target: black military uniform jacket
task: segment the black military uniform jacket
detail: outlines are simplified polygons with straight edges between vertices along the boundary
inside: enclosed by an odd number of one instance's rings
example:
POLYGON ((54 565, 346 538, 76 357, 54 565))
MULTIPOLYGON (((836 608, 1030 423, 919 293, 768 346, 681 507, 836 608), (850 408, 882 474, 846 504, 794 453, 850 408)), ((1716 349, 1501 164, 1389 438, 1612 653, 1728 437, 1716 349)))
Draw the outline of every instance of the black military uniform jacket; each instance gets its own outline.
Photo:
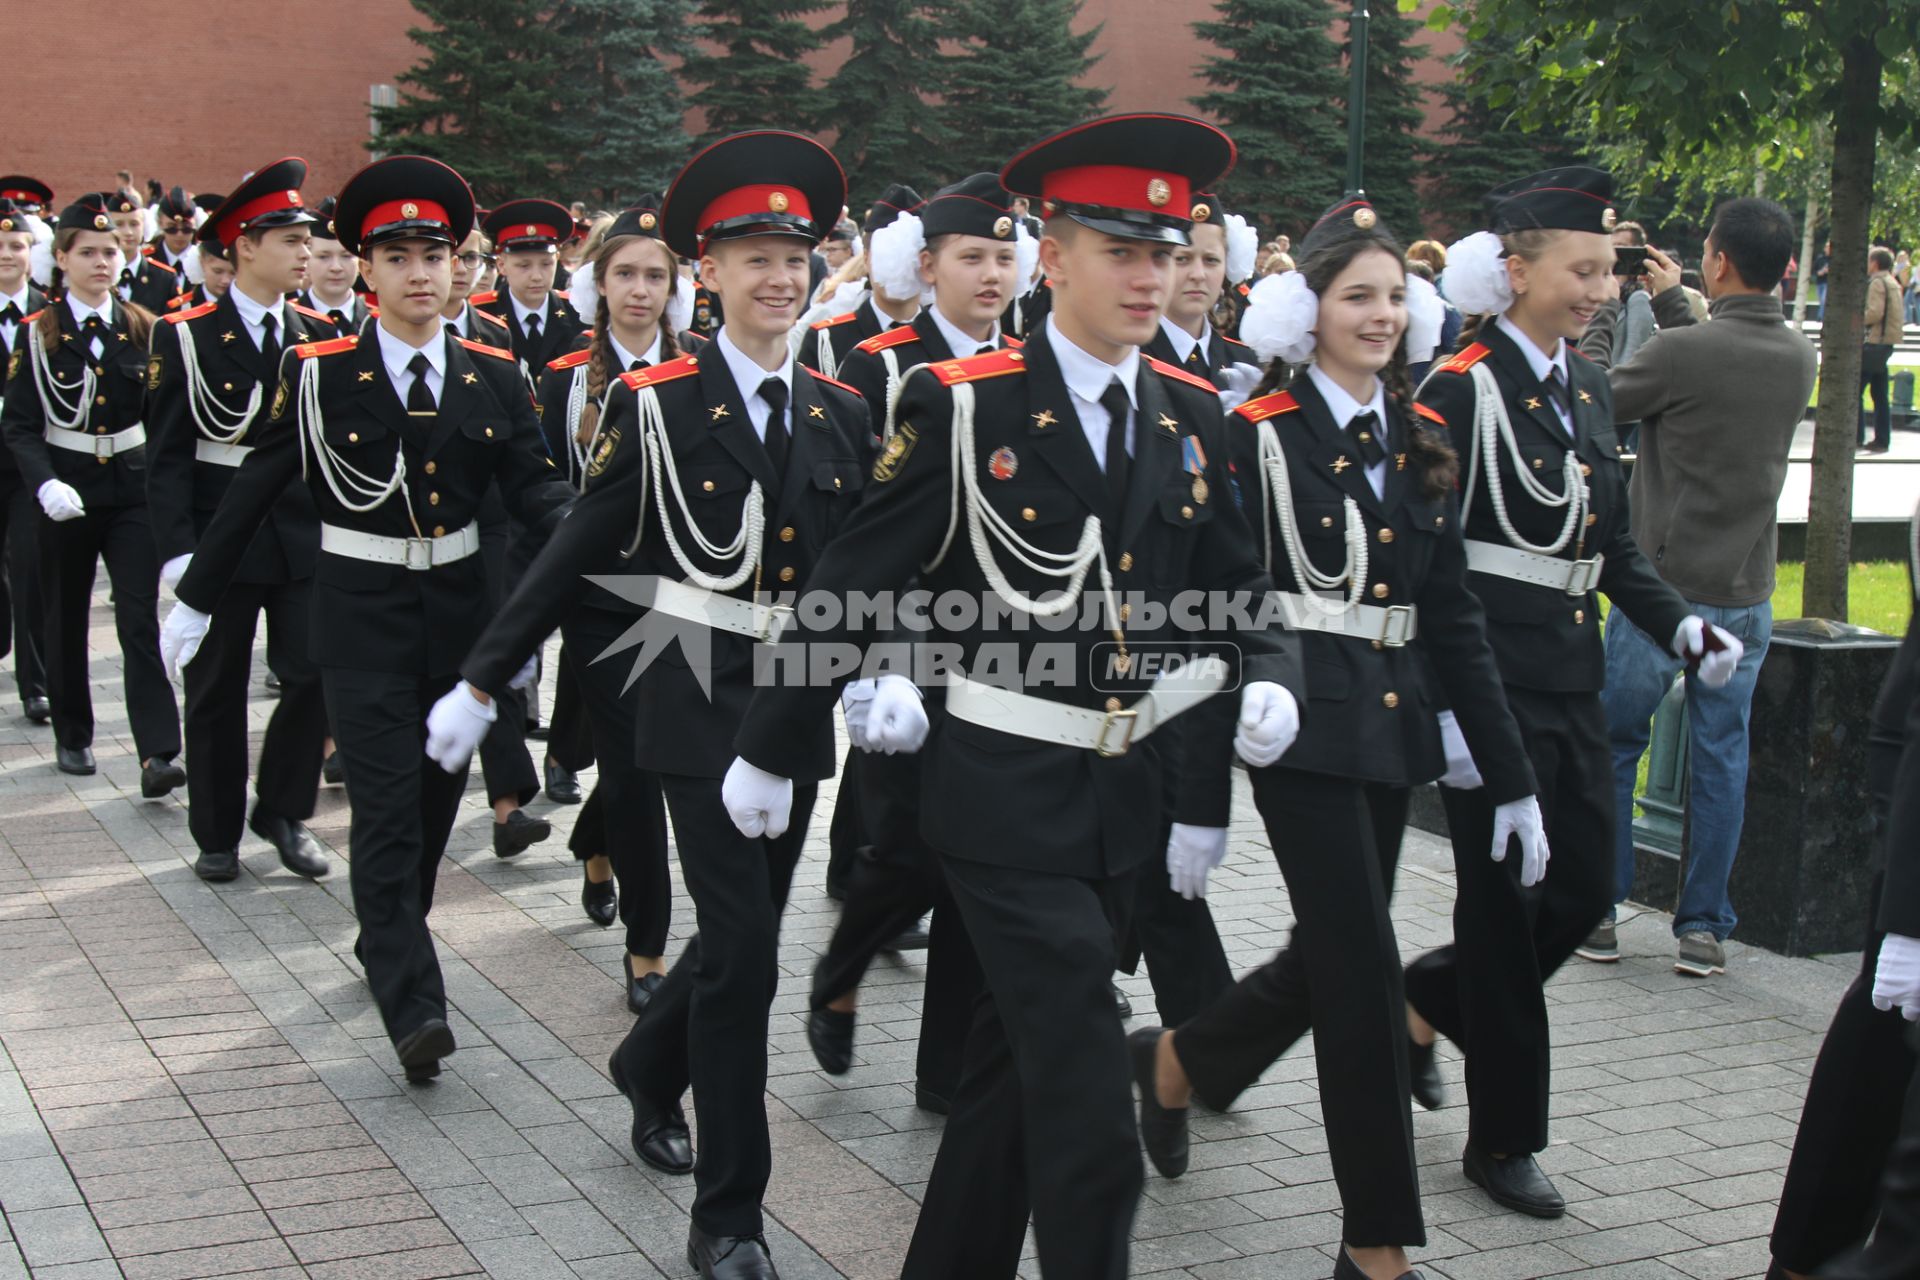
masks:
MULTIPOLYGON (((335 337, 359 333, 370 316, 377 316, 377 310, 370 307, 363 294, 355 293, 351 307, 343 311, 324 306, 308 291, 302 290, 291 299, 310 312, 323 317, 331 327, 335 337)), ((500 336, 503 342, 505 337, 504 331, 500 336)))
MULTIPOLYGON (((1568 359, 1575 437, 1570 439, 1545 388, 1514 341, 1495 324, 1482 329, 1482 340, 1437 366, 1419 391, 1419 402, 1443 418, 1459 458, 1463 485, 1470 473, 1476 430, 1473 366, 1485 362, 1495 375, 1522 458, 1534 477, 1557 494, 1564 492, 1564 460, 1571 449, 1590 490, 1590 511, 1558 557, 1569 560, 1605 555, 1597 589, 1661 646, 1667 644, 1691 609, 1653 570, 1631 537, 1625 475, 1620 467, 1607 374, 1569 347, 1568 359)), ((1468 581, 1485 606, 1492 644, 1504 683, 1546 692, 1598 692, 1605 680, 1605 659, 1595 592, 1577 595, 1475 571, 1468 581)), ((1479 478, 1467 500, 1466 540, 1508 545, 1492 505, 1487 470, 1499 466, 1507 511, 1517 533, 1535 545, 1551 545, 1563 525, 1566 509, 1544 507, 1526 497, 1504 443, 1497 441, 1492 451, 1481 450, 1479 478)))
MULTIPOLYGON (((0 431, 20 470, 23 486, 33 494, 49 479, 58 478, 75 488, 88 510, 143 504, 148 450, 142 446, 104 458, 47 444, 48 426, 38 384, 34 378, 27 325, 22 324, 9 365, 4 411, 0 411, 0 431)), ((79 429, 98 435, 114 434, 144 420, 146 346, 130 338, 125 307, 115 297, 112 301, 112 321, 103 334, 104 352, 97 360, 88 353, 90 344, 66 302, 49 304, 60 325, 60 341, 47 352, 53 387, 69 402, 79 399, 87 370, 92 370, 96 382, 94 403, 86 405, 86 419, 79 429)), ((29 319, 36 325, 45 311, 29 319)))
MULTIPOLYGON (((202 387, 233 416, 222 416, 215 425, 225 434, 228 422, 237 419, 257 386, 260 390, 259 408, 233 445, 250 452, 255 431, 264 427, 277 384, 278 370, 252 340, 230 291, 217 302, 171 315, 154 327, 147 370, 149 454, 147 497, 160 562, 194 552, 240 467, 215 459, 234 456, 203 430, 191 412, 180 330, 190 328, 202 387)), ((277 499, 239 562, 233 581, 256 585, 276 585, 313 576, 319 549, 319 521, 311 496, 304 485, 292 484, 277 499)), ((282 307, 285 329, 280 348, 333 338, 332 323, 289 304, 282 307)))
MULTIPOLYGON (((618 573, 686 580, 668 545, 636 417, 641 390, 657 394, 678 475, 695 523, 709 541, 725 545, 738 535, 750 485, 761 482, 767 520, 759 584, 765 596, 805 589, 818 556, 858 502, 864 479, 856 443, 867 429, 867 408, 844 384, 796 369, 792 381, 790 453, 784 479, 776 483, 770 459, 752 426, 742 389, 737 386, 724 358, 710 348, 703 353, 624 375, 610 383, 584 492, 474 649, 462 672, 476 688, 497 692, 586 592, 582 574, 605 572, 609 550, 634 549, 618 573)), ((757 642, 732 632, 699 629, 711 642, 711 686, 704 689, 679 643, 658 654, 639 676, 637 764, 648 771, 720 779, 732 761, 734 735, 753 692, 757 642)), ((804 782, 826 778, 835 772, 831 723, 824 717, 787 740, 794 777, 804 782)), ((666 500, 682 548, 705 573, 730 573, 736 566, 701 557, 670 490, 666 500)), ((751 578, 732 595, 751 598, 751 578)))
MULTIPOLYGON (((549 362, 538 376, 538 400, 542 429, 549 453, 574 487, 583 488, 586 462, 580 456, 575 437, 578 420, 568 421, 566 411, 576 381, 583 384, 587 378, 594 330, 585 330, 576 338, 574 350, 549 362)), ((708 344, 706 339, 690 331, 676 335, 677 351, 675 357, 698 353, 708 344)), ((613 380, 623 370, 608 370, 609 389, 613 380)))
MULTIPOLYGON (((838 376, 864 396, 872 416, 872 429, 868 445, 870 462, 877 455, 884 431, 889 375, 884 351, 891 354, 901 377, 919 364, 953 360, 955 355, 934 318, 931 307, 924 307, 911 323, 886 330, 858 343, 841 364, 838 376)), ((1022 344, 1002 334, 1000 345, 1017 348, 1022 344)))
POLYGON ((1365 531, 1368 557, 1363 605, 1411 605, 1417 612, 1417 637, 1401 647, 1346 635, 1302 629, 1308 695, 1299 737, 1280 762, 1290 768, 1405 787, 1433 780, 1446 768, 1435 712, 1451 705, 1496 805, 1532 794, 1538 790, 1487 643, 1484 612, 1466 584, 1465 552, 1455 493, 1430 494, 1422 453, 1409 447, 1414 425, 1391 395, 1386 397, 1388 458, 1383 495, 1375 496, 1363 462, 1310 377, 1301 376, 1291 389, 1244 403, 1228 416, 1231 479, 1235 500, 1243 505, 1277 590, 1306 595, 1280 530, 1271 494, 1264 501, 1258 424, 1270 423, 1285 457, 1301 548, 1321 574, 1335 575, 1347 561, 1345 500, 1355 500, 1365 531))
POLYGON ((821 349, 823 342, 831 351, 836 372, 860 343, 893 327, 877 314, 870 296, 852 311, 815 322, 802 342, 798 354, 801 363, 818 372, 824 367, 821 349))
POLYGON ((128 300, 156 314, 164 313, 169 302, 186 289, 187 284, 181 272, 144 248, 137 261, 129 262, 123 271, 132 278, 128 300))
POLYGON ((1217 388, 1225 386, 1221 373, 1231 365, 1243 365, 1258 368, 1259 362, 1249 346, 1216 330, 1211 332, 1204 352, 1198 344, 1184 361, 1179 358, 1170 339, 1163 328, 1143 350, 1156 359, 1181 367, 1184 371, 1205 379, 1217 388))
POLYGON ((508 346, 514 355, 525 362, 529 370, 541 370, 553 359, 572 350, 581 332, 588 327, 575 312, 558 288, 549 291, 545 318, 541 322, 539 339, 531 342, 523 331, 508 290, 503 288, 470 297, 470 306, 504 321, 507 327, 508 346))
MULTIPOLYGON (((1869 785, 1876 814, 1884 818, 1875 864, 1884 866, 1885 877, 1876 927, 1885 932, 1920 938, 1920 626, 1910 625, 1880 692, 1871 721, 1868 760, 1869 785)), ((1909 573, 1916 618, 1920 618, 1920 511, 1916 511, 1910 530, 1909 573)))
MULTIPOLYGON (((433 418, 410 417, 383 364, 378 338, 371 326, 366 333, 286 349, 268 420, 209 525, 176 594, 191 607, 210 613, 239 568, 249 542, 285 488, 303 475, 322 524, 390 537, 447 536, 473 522, 486 492, 496 481, 510 511, 539 538, 572 494, 547 459, 526 381, 510 353, 478 343, 447 340, 444 383, 433 418), (399 491, 368 512, 353 512, 335 496, 297 422, 302 366, 316 365, 324 442, 350 466, 381 481, 393 474, 397 457, 405 460, 404 487, 417 528, 399 491)), ((314 658, 320 665, 436 677, 454 673, 488 619, 484 561, 480 554, 422 571, 323 552, 318 555, 312 609, 314 658)))
MULTIPOLYGON (((5 381, 11 366, 11 357, 14 350, 26 351, 28 336, 26 320, 48 304, 47 296, 29 281, 26 286, 27 299, 25 313, 15 325, 15 337, 10 347, 0 338, 0 381, 0 404, 4 401, 5 381)), ((10 449, 0 445, 0 480, 12 477, 17 484, 19 466, 10 449)))
MULTIPOLYGON (((1073 552, 1089 515, 1098 516, 1115 587, 1133 610, 1128 654, 1161 647, 1184 650, 1212 636, 1176 632, 1164 611, 1137 607, 1185 591, 1250 593, 1250 610, 1270 587, 1242 515, 1230 498, 1219 400, 1208 385, 1168 366, 1141 361, 1136 383, 1135 444, 1125 507, 1116 512, 1105 476, 1080 426, 1048 334, 1018 349, 926 366, 905 380, 893 435, 875 468, 861 507, 821 560, 809 587, 838 594, 898 592, 909 580, 936 596, 953 591, 980 605, 994 594, 961 526, 939 562, 923 569, 947 539, 955 477, 951 453, 956 394, 966 387, 975 397, 973 459, 983 500, 1030 544, 1049 553, 1073 552), (1186 458, 1203 456, 1201 472, 1186 470, 1186 458), (1152 631, 1140 626, 1161 612, 1152 631)), ((1111 756, 999 732, 946 715, 924 747, 923 828, 942 851, 981 862, 1089 878, 1114 876, 1163 851, 1163 755, 1158 734, 1111 756)), ((1022 692, 1091 709, 1133 703, 1147 690, 1144 662, 1108 681, 1112 640, 1104 608, 1096 627, 934 630, 927 638, 959 648, 962 669, 979 672, 989 645, 1037 676, 1022 692), (1071 656, 1048 673, 1030 667, 1041 645, 1071 656)), ((832 687, 762 688, 738 736, 739 755, 775 775, 794 776, 804 763, 795 744, 829 721, 832 687)), ((1183 776, 1172 820, 1208 826, 1228 824, 1231 736, 1180 734, 1183 776)), ((1282 631, 1231 630, 1245 657, 1240 679, 1277 681, 1305 703, 1298 640, 1282 631)), ((872 643, 879 635, 838 625, 813 630, 796 618, 781 644, 872 643)), ((1003 551, 995 558, 1013 589, 1035 596, 1056 591, 1064 582, 1030 570, 1003 551)), ((1090 572, 1081 612, 1101 605, 1098 569, 1090 572)))

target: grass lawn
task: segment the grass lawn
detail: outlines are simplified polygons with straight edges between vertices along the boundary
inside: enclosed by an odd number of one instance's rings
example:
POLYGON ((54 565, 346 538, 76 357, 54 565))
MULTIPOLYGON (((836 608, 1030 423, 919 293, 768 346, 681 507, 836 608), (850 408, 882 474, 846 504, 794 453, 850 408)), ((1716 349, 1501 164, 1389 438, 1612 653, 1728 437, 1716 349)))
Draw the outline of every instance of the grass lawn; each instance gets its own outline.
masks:
MULTIPOLYGON (((1905 636, 1910 621, 1911 597, 1905 566, 1894 561, 1852 564, 1849 576, 1849 622, 1891 635, 1905 636)), ((1804 564, 1782 562, 1778 567, 1776 590, 1773 599, 1775 621, 1804 616, 1801 611, 1804 564)))

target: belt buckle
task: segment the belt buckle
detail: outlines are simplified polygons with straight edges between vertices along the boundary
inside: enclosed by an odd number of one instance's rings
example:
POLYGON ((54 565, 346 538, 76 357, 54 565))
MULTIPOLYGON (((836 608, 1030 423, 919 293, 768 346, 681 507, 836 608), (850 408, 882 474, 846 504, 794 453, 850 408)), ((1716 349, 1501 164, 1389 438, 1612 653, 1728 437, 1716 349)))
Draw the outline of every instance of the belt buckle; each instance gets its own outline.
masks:
POLYGON ((1599 576, 1600 557, 1595 557, 1570 561, 1567 582, 1563 590, 1568 596, 1582 596, 1592 591, 1597 587, 1599 576))
POLYGON ((1383 647, 1392 648, 1404 647, 1412 637, 1415 612, 1413 605, 1386 606, 1381 632, 1377 638, 1383 647))
POLYGON ((1125 755, 1130 748, 1138 716, 1137 709, 1106 712, 1093 748, 1102 758, 1113 758, 1125 755), (1108 736, 1116 724, 1124 724, 1125 732, 1116 748, 1109 745, 1108 736))
MULTIPOLYGON (((755 637, 757 642, 768 644, 776 644, 781 634, 792 618, 794 611, 792 606, 784 605, 764 606, 763 620, 756 628, 755 637)), ((756 611, 763 607, 756 605, 756 611)))
POLYGON ((431 538, 404 538, 405 549, 404 564, 410 571, 427 571, 433 567, 433 547, 431 538))
POLYGON ((116 440, 113 435, 97 435, 93 437, 94 455, 97 459, 106 460, 114 456, 116 440))

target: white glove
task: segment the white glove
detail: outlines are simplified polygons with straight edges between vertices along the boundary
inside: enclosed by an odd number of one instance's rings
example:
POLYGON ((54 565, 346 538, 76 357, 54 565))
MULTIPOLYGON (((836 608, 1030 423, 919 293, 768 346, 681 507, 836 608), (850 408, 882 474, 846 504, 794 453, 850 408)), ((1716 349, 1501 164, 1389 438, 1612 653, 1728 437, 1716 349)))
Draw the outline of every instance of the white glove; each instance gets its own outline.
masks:
POLYGON ((867 749, 888 754, 917 752, 925 741, 929 727, 920 692, 911 680, 897 673, 880 676, 866 716, 867 749))
POLYGON ((474 751, 497 718, 498 710, 492 700, 482 703, 469 683, 463 679, 451 690, 435 702, 426 719, 426 754, 447 773, 457 773, 466 768, 474 751))
POLYGON ((1224 860, 1228 833, 1226 828, 1205 827, 1175 823, 1172 827, 1166 854, 1168 871, 1172 889, 1188 900, 1206 898, 1208 873, 1224 860))
POLYGON ((534 682, 539 668, 539 657, 537 653, 528 659, 510 681, 508 687, 512 690, 521 690, 526 688, 534 682))
POLYGON ((1460 790, 1475 790, 1484 785, 1453 712, 1449 710, 1440 712, 1437 717, 1446 763, 1446 771, 1438 780, 1439 785, 1460 790))
POLYGON ((1543 879, 1550 856, 1543 818, 1536 796, 1528 796, 1520 800, 1507 802, 1496 807, 1491 855, 1493 862, 1503 862, 1506 856, 1509 836, 1519 837, 1523 858, 1520 878, 1523 886, 1531 887, 1543 879))
POLYGON ((73 487, 57 479, 48 479, 37 489, 37 497, 46 515, 56 523, 84 516, 85 510, 81 497, 73 487))
POLYGON ((1224 411, 1230 412, 1247 401, 1265 376, 1267 370, 1262 366, 1233 363, 1216 372, 1216 376, 1224 383, 1218 393, 1224 411))
POLYGON ((164 666, 170 678, 178 679, 181 671, 196 655, 209 628, 210 615, 176 601, 162 625, 160 637, 160 648, 164 666))
POLYGON ((1257 681, 1248 684, 1243 690, 1241 710, 1234 742, 1237 753, 1250 766, 1263 767, 1273 764, 1290 748, 1298 734, 1300 721, 1298 705, 1292 693, 1274 682, 1257 681))
POLYGON ((173 556, 163 564, 160 574, 160 582, 163 587, 169 590, 176 588, 186 572, 191 560, 191 553, 173 556))
POLYGON ((1745 648, 1739 639, 1718 626, 1712 626, 1696 615, 1688 615, 1676 631, 1670 650, 1684 661, 1698 661, 1697 672, 1706 687, 1716 689, 1723 687, 1732 679, 1745 648), (1706 634, 1709 628, 1720 647, 1709 652, 1706 641, 1706 634))
POLYGON ((853 746, 861 750, 873 750, 867 738, 867 729, 870 707, 877 691, 877 681, 871 677, 849 682, 843 689, 841 699, 848 735, 853 746))
POLYGON ((777 838, 786 832, 790 820, 793 797, 793 784, 791 780, 764 771, 736 756, 724 777, 721 796, 724 806, 737 829, 747 838, 777 838))
POLYGON ((1886 1011, 1898 1006, 1907 1022, 1920 1021, 1920 939, 1891 933, 1884 936, 1879 952, 1871 998, 1876 1009, 1886 1011))

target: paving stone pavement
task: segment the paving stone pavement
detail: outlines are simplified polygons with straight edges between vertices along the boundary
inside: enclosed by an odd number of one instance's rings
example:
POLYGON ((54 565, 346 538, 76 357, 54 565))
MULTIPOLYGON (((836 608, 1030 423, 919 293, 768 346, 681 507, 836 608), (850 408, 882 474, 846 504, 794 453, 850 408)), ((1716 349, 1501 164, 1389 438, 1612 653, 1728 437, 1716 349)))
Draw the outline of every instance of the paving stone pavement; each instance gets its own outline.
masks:
MULTIPOLYGON (((484 793, 468 791, 432 912, 460 1050, 431 1086, 403 1082, 352 957, 344 793, 326 788, 312 828, 335 853, 336 872, 316 885, 292 877, 250 836, 239 881, 215 887, 195 879, 183 796, 142 802, 103 595, 93 613, 99 776, 76 780, 53 770, 51 732, 20 719, 10 679, 0 679, 7 715, 0 723, 0 1278, 176 1280, 207 1276, 386 1280, 473 1275, 522 1280, 682 1277, 690 1181, 640 1167, 626 1148, 627 1109, 604 1075, 607 1054, 631 1023, 620 998, 620 939, 585 920, 564 836, 578 810, 535 802, 559 829, 511 863, 492 856, 484 793)), ((1572 963, 1550 986, 1556 1067, 1553 1144, 1541 1160, 1571 1202, 1567 1218, 1546 1223, 1497 1211, 1458 1171, 1464 1123, 1458 1055, 1441 1050, 1456 1105, 1414 1116, 1430 1241, 1414 1259, 1439 1280, 1558 1276, 1706 1280, 1757 1276, 1811 1061, 1858 956, 1789 961, 1733 944, 1727 977, 1699 983, 1671 973, 1670 918, 1649 912, 1623 926, 1623 964, 1572 963)), ((775 1158, 767 1234, 787 1280, 897 1276, 942 1123, 911 1105, 921 971, 913 958, 879 964, 864 993, 856 1068, 838 1080, 818 1072, 804 1041, 806 974, 829 938, 837 910, 822 894, 827 806, 823 803, 785 922, 767 1101, 775 1158)), ((1195 1116, 1192 1172, 1175 1182, 1149 1175, 1135 1227, 1135 1276, 1312 1280, 1329 1275, 1340 1226, 1308 1044, 1275 1066, 1232 1115, 1195 1116)), ((1234 965, 1251 968, 1284 942, 1291 916, 1262 830, 1243 816, 1209 898, 1234 965)), ((1410 956, 1449 937, 1453 880, 1445 847, 1413 835, 1393 906, 1401 947, 1410 956)), ((1145 976, 1122 981, 1143 1021, 1153 1014, 1145 976)), ((692 927, 683 896, 674 910, 674 950, 692 927)), ((272 705, 262 694, 253 706, 256 735, 272 705)))

